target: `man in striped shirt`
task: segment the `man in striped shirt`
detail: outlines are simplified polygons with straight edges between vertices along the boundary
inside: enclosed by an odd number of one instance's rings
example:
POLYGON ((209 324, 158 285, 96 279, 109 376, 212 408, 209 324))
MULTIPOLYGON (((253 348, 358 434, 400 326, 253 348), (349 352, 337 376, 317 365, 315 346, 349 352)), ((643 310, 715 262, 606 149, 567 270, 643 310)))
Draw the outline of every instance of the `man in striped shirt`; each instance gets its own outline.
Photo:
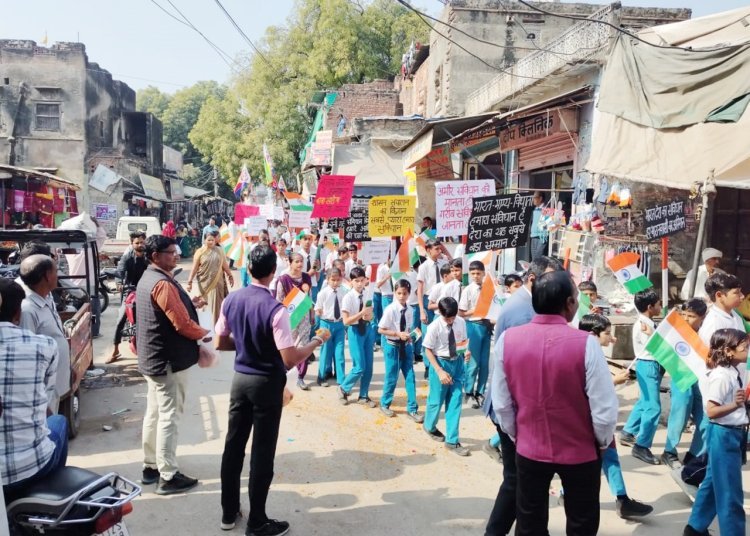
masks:
POLYGON ((54 392, 58 360, 57 343, 51 338, 20 328, 21 305, 25 295, 19 284, 6 279, 0 279, 0 378, 3 410, 0 420, 0 433, 2 440, 0 467, 6 497, 34 482, 40 480, 53 471, 65 465, 67 456, 67 423, 62 415, 48 415, 49 392, 54 392))

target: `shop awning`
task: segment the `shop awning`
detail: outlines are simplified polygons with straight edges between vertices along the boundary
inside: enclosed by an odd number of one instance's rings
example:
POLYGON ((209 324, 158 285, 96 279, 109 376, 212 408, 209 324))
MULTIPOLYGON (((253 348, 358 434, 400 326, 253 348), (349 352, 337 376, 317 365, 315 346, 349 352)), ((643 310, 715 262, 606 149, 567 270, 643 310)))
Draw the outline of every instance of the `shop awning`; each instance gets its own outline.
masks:
POLYGON ((332 175, 355 175, 355 188, 360 187, 398 187, 403 188, 404 180, 401 155, 397 149, 386 148, 378 145, 366 144, 362 145, 335 145, 332 171, 332 175))
POLYGON ((197 197, 208 195, 210 192, 202 189, 186 185, 184 187, 184 192, 185 198, 190 199, 197 197))
POLYGON ((140 173, 138 174, 144 194, 148 197, 161 201, 168 201, 162 180, 156 177, 151 176, 144 173, 140 173))
POLYGON ((15 176, 19 176, 27 178, 33 178, 44 182, 50 186, 60 188, 68 188, 77 191, 81 189, 78 185, 68 180, 62 178, 56 175, 32 169, 25 168, 4 164, 0 164, 0 180, 5 179, 11 179, 15 176))

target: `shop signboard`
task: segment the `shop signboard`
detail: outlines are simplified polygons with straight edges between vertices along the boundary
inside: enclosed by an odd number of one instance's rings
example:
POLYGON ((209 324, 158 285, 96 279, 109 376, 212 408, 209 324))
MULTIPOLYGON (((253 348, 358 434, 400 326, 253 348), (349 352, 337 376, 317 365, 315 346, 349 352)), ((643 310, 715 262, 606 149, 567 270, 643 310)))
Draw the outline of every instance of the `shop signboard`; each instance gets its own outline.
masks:
POLYGON ((416 163, 416 172, 417 180, 423 180, 427 179, 431 180, 450 179, 454 176, 450 152, 448 144, 443 144, 429 152, 429 153, 416 163))
POLYGON ((644 210, 644 233, 649 241, 658 239, 684 231, 687 227, 687 220, 685 212, 685 200, 674 200, 670 202, 658 204, 644 210))
POLYGON ((500 250, 519 247, 526 245, 530 232, 533 208, 533 195, 517 194, 497 195, 499 196, 480 197, 473 199, 471 215, 469 222, 466 252, 471 253, 500 250))
POLYGON ((530 142, 536 141, 558 133, 566 132, 571 133, 578 132, 577 110, 568 109, 566 110, 557 110, 538 115, 512 123, 500 132, 500 147, 503 152, 518 148, 530 142))

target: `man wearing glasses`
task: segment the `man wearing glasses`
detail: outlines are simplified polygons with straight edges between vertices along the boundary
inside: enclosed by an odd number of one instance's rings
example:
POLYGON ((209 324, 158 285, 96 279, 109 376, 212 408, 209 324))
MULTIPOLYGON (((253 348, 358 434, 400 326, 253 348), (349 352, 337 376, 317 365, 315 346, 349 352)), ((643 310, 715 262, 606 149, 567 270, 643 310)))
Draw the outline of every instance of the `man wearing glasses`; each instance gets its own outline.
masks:
POLYGON ((142 443, 144 452, 143 485, 158 483, 156 494, 167 495, 186 491, 196 486, 198 481, 179 472, 176 456, 178 425, 184 406, 188 369, 198 362, 199 345, 209 332, 199 326, 196 308, 206 305, 201 297, 191 298, 173 278, 172 273, 177 264, 179 256, 175 240, 161 235, 152 235, 146 241, 146 254, 149 264, 138 283, 136 293, 136 324, 139 370, 147 382, 147 404, 144 418, 142 443))

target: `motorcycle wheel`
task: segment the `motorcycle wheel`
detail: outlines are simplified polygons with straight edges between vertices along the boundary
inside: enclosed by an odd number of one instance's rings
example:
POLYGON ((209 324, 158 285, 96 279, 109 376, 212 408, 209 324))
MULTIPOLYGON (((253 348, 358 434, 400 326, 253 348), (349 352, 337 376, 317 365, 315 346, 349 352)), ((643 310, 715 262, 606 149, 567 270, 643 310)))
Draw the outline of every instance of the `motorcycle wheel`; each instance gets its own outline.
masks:
POLYGON ((109 293, 103 283, 98 290, 98 295, 100 300, 101 310, 102 314, 106 310, 109 304, 109 293))
POLYGON ((70 440, 78 436, 80 420, 80 390, 77 390, 60 403, 59 413, 65 417, 68 425, 68 436, 70 440))

